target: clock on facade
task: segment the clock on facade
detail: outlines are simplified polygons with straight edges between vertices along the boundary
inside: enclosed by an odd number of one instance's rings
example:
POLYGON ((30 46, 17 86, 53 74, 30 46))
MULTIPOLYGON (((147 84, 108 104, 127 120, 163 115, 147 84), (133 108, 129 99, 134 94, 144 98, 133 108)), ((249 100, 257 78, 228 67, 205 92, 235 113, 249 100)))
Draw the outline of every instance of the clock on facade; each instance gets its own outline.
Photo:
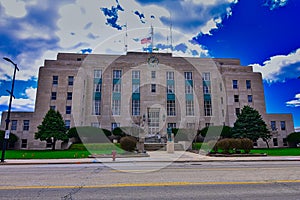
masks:
POLYGON ((152 67, 157 67, 157 66, 159 62, 159 60, 156 56, 152 55, 153 56, 150 56, 147 60, 148 65, 152 67))

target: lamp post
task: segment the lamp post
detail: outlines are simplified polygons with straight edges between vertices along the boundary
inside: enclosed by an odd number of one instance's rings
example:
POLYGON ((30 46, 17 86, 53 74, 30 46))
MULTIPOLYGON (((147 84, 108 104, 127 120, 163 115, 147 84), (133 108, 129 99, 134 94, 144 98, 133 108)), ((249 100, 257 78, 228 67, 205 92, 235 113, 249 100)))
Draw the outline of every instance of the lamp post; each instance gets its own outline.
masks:
POLYGON ((14 87, 16 71, 16 70, 20 71, 19 70, 16 63, 13 62, 13 61, 6 57, 2 58, 14 65, 14 72, 12 82, 12 87, 10 91, 8 90, 6 91, 10 94, 9 105, 7 115, 7 117, 5 121, 6 123, 5 129, 5 133, 3 142, 2 151, 1 162, 4 162, 6 146, 9 138, 10 132, 9 127, 10 119, 11 107, 12 101, 12 97, 14 97, 13 93, 14 91, 14 87))

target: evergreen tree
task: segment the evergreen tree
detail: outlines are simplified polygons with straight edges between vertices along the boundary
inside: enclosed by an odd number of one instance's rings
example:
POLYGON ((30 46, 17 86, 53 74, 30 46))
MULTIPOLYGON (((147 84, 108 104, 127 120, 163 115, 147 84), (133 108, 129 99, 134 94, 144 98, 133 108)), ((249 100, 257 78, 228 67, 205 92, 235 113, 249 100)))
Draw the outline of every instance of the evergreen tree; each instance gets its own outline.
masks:
POLYGON ((244 106, 241 112, 236 121, 232 130, 233 137, 238 138, 248 138, 252 140, 252 141, 256 141, 260 138, 261 138, 266 142, 268 147, 268 141, 272 136, 269 130, 268 129, 266 124, 257 110, 249 106, 244 106))
POLYGON ((59 111, 56 111, 52 109, 50 109, 45 116, 42 122, 42 124, 37 127, 39 132, 35 133, 35 139, 39 139, 42 141, 51 141, 52 145, 52 150, 55 150, 55 145, 57 140, 66 140, 68 139, 68 135, 66 134, 67 130, 66 131, 65 123, 59 111))

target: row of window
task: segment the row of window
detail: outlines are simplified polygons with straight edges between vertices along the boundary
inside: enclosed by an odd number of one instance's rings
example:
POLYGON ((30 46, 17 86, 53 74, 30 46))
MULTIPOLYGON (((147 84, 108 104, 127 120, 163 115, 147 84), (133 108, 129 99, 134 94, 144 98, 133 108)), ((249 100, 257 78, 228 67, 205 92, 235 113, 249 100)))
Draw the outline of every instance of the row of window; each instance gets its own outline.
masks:
MULTIPOLYGON (((52 79, 52 84, 53 86, 57 86, 59 82, 59 77, 57 76, 53 76, 52 79)), ((69 86, 73 86, 74 82, 74 76, 68 76, 68 84, 69 86)))
MULTIPOLYGON (((251 95, 247 95, 247 97, 248 103, 252 103, 253 101, 253 96, 251 95)), ((239 96, 240 95, 234 95, 234 102, 239 102, 240 101, 239 96)))
MULTIPOLYGON (((56 100, 57 98, 57 92, 51 92, 51 100, 56 100)), ((67 100, 72 100, 72 92, 67 92, 67 100)))
MULTIPOLYGON (((279 146, 278 142, 278 138, 273 138, 272 141, 274 147, 278 147, 279 146)), ((282 143, 284 147, 288 146, 288 143, 287 138, 283 138, 282 141, 282 143)), ((254 142, 254 146, 257 146, 257 142, 254 142)))
MULTIPOLYGON (((66 107, 65 111, 65 114, 71 114, 71 106, 66 106, 65 109, 66 107)), ((55 110, 56 110, 56 106, 50 106, 50 109, 55 110)))
MULTIPOLYGON (((239 87, 239 81, 237 80, 232 80, 232 85, 233 89, 238 89, 239 87)), ((251 80, 246 80, 246 89, 251 89, 251 80)))
MULTIPOLYGON (((23 128, 22 126, 23 131, 28 131, 30 126, 30 120, 23 120, 23 128)), ((18 120, 12 120, 11 123, 11 130, 17 130, 18 122, 18 120)))
MULTIPOLYGON (((278 130, 277 126, 276 121, 271 121, 270 123, 272 131, 277 131, 278 130)), ((286 122, 284 121, 280 121, 280 130, 286 130, 286 122)))

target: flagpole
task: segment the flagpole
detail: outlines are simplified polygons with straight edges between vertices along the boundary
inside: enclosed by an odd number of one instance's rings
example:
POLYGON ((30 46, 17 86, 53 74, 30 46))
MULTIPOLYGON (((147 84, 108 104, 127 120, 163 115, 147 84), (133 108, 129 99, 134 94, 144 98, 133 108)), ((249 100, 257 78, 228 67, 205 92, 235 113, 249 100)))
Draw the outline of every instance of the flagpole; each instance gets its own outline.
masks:
POLYGON ((151 48, 150 53, 154 52, 153 51, 154 45, 153 47, 154 41, 154 36, 153 38, 154 34, 154 30, 152 24, 151 27, 151 48))

